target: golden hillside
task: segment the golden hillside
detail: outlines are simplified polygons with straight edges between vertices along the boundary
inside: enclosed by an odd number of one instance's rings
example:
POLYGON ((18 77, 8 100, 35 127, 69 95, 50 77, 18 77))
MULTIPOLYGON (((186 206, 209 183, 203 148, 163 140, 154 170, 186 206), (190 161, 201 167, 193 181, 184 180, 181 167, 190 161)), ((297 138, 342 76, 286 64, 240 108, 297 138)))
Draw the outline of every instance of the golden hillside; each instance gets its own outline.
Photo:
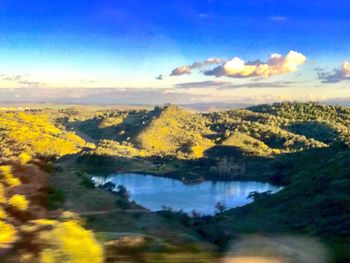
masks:
POLYGON ((192 114, 178 108, 178 107, 169 105, 161 109, 155 109, 154 113, 156 116, 142 132, 137 136, 137 140, 139 143, 141 148, 144 149, 153 155, 175 155, 181 158, 192 157, 197 158, 202 157, 204 151, 214 145, 212 141, 204 137, 205 133, 207 132, 206 121, 198 115, 192 114))
POLYGON ((27 152, 33 155, 54 156, 62 156, 68 154, 77 153, 85 144, 84 140, 77 136, 75 133, 63 131, 56 127, 49 121, 48 117, 41 114, 36 115, 24 112, 6 112, 0 114, 0 156, 9 156, 18 154, 21 152, 27 152))

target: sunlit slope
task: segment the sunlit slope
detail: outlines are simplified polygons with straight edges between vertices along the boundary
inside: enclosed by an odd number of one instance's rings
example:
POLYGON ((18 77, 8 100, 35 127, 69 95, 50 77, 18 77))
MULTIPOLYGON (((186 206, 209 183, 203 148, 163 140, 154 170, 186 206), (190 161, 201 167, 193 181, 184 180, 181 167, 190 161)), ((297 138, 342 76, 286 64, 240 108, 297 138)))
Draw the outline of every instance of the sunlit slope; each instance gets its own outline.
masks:
POLYGON ((206 114, 206 116, 210 121, 211 129, 216 131, 223 145, 229 145, 240 148, 244 152, 254 155, 264 156, 275 154, 297 152, 315 148, 323 148, 340 142, 349 144, 350 140, 350 111, 347 107, 330 106, 326 106, 315 103, 278 103, 271 105, 261 105, 252 107, 245 109, 232 110, 206 114))
POLYGON ((45 115, 40 114, 38 115, 22 112, 15 112, 11 113, 0 113, 0 135, 1 141, 0 156, 9 156, 18 154, 23 151, 35 155, 37 154, 47 156, 61 156, 74 153, 79 152, 85 144, 85 142, 73 132, 66 132, 54 126, 45 115))
POLYGON ((244 152, 248 154, 257 155, 269 155, 273 153, 273 150, 268 147, 265 143, 247 134, 243 133, 236 131, 238 132, 234 132, 228 137, 223 141, 222 145, 227 146, 231 146, 236 147, 240 149, 244 152))
POLYGON ((316 103, 298 103, 286 102, 284 103, 278 103, 270 105, 260 105, 248 108, 258 114, 266 115, 266 114, 274 116, 274 118, 278 123, 282 124, 285 129, 306 136, 307 138, 311 138, 328 143, 340 141, 350 144, 350 107, 323 105, 316 103))
POLYGON ((137 136, 137 140, 141 148, 153 155, 174 155, 180 158, 194 157, 195 158, 202 157, 204 151, 214 145, 212 141, 204 137, 205 134, 209 132, 206 127, 206 120, 200 116, 185 111, 175 106, 167 106, 163 108, 156 108, 153 113, 155 116, 145 129, 137 136))

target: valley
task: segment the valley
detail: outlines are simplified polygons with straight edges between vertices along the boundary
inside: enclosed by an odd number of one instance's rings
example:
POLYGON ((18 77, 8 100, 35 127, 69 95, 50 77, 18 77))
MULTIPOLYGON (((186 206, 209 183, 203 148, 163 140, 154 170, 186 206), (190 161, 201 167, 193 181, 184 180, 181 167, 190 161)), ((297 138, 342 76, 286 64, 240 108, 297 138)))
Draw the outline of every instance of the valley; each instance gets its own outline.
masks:
POLYGON ((30 109, 24 111, 12 110, 0 112, 0 151, 2 167, 12 167, 11 172, 2 171, 1 187, 4 191, 4 201, 0 204, 5 213, 0 220, 10 230, 7 239, 0 239, 0 247, 6 247, 8 255, 21 254, 21 262, 29 262, 35 257, 45 262, 43 257, 56 257, 52 250, 58 251, 66 257, 72 256, 61 247, 36 247, 36 253, 24 246, 26 234, 30 233, 39 239, 49 235, 61 237, 58 231, 64 222, 70 222, 83 233, 91 231, 85 242, 97 247, 94 251, 101 256, 101 262, 204 262, 219 262, 233 246, 246 236, 301 236, 315 239, 325 246, 330 255, 330 262, 339 263, 350 261, 350 191, 350 108, 312 103, 300 103, 287 102, 214 112, 196 112, 173 105, 139 108, 73 107, 30 109), (123 173, 140 173, 174 180, 181 185, 205 184, 209 181, 220 183, 234 181, 267 183, 284 188, 273 194, 267 190, 247 193, 253 202, 231 209, 224 204, 215 214, 207 215, 194 211, 190 213, 171 207, 166 207, 159 212, 151 211, 130 199, 126 189, 118 188, 114 193, 110 188, 96 187, 90 178, 94 176, 104 177, 123 173), (10 199, 13 193, 20 194, 28 203, 23 211, 19 213, 13 210, 10 199), (29 183, 39 185, 33 194, 25 190, 29 183), (38 181, 30 174, 42 174, 38 181), (33 213, 40 206, 43 213, 33 213))

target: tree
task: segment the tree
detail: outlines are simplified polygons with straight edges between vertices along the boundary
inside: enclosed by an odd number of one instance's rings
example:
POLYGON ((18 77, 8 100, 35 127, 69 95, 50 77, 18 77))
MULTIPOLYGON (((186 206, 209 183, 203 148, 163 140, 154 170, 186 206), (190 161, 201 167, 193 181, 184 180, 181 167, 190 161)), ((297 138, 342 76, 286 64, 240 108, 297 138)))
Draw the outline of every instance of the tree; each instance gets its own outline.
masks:
POLYGON ((216 210, 216 213, 221 213, 227 210, 227 208, 225 204, 219 201, 218 201, 215 206, 216 210))

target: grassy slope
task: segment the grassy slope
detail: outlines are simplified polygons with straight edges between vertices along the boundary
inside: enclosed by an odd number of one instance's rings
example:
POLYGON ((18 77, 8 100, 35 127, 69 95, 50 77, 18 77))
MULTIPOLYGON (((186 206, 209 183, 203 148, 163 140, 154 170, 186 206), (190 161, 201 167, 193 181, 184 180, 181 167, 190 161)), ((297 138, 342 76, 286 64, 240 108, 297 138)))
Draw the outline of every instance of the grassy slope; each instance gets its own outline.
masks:
POLYGON ((45 115, 38 115, 22 112, 0 113, 0 126, 1 148, 0 155, 5 156, 17 155, 24 151, 33 155, 52 156, 62 156, 68 154, 79 152, 85 144, 84 140, 77 136, 72 132, 67 132, 54 126, 45 115))
POLYGON ((203 152, 214 144, 209 140, 202 136, 206 132, 206 127, 205 120, 196 115, 184 111, 174 106, 168 106, 160 110, 159 114, 155 114, 156 118, 150 122, 146 128, 137 136, 137 140, 141 148, 145 149, 153 155, 173 155, 186 158, 187 157, 199 158, 203 156, 203 152))

